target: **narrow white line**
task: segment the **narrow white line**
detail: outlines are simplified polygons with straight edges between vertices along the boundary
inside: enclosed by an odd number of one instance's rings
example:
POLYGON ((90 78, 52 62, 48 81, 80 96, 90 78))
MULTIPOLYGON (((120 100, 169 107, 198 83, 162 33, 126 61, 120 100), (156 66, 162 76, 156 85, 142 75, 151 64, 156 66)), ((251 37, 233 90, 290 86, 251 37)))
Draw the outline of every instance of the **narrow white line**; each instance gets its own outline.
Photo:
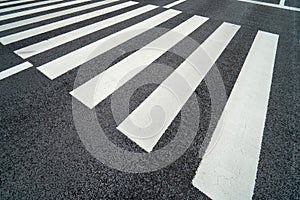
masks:
POLYGON ((197 171, 196 175, 193 181, 193 185, 213 199, 220 199, 224 200, 231 199, 252 199, 262 140, 270 90, 278 40, 279 36, 270 33, 259 31, 250 50, 237 80, 229 98, 204 156, 197 171))
MULTIPOLYGON (((64 0, 54 0, 50 1, 41 1, 28 4, 16 6, 2 9, 1 8, 0 13, 2 13, 6 12, 20 9, 27 8, 35 6, 47 4, 57 2, 61 2, 64 0)), ((1 16, 1 20, 3 20, 2 17, 4 16, 1 16)))
POLYGON ((117 128, 119 130, 142 148, 149 152, 151 152, 153 148, 159 140, 165 131, 172 122, 181 109, 200 83, 239 29, 240 26, 227 23, 223 23, 217 30, 188 57, 186 61, 181 64, 150 96, 122 122, 117 128), (164 112, 164 123, 154 128, 156 133, 152 133, 153 129, 147 129, 152 120, 150 116, 152 111, 156 107, 161 107, 164 112))
POLYGON ((19 0, 17 1, 9 1, 1 3, 0 6, 6 6, 14 4, 22 3, 32 1, 34 0, 19 0))
MULTIPOLYGON (((92 12, 69 18, 61 21, 55 22, 38 27, 13 34, 0 38, 0 42, 5 45, 15 42, 40 34, 66 26, 99 16, 118 10, 137 4, 137 2, 130 1, 120 4, 92 12)), ((108 1, 103 1, 103 5, 108 3, 117 0, 112 0, 108 1)))
POLYGON ((179 0, 177 1, 176 1, 167 5, 164 6, 164 8, 170 8, 182 3, 186 1, 187 0, 179 0))
POLYGON ((142 7, 113 17, 84 27, 66 33, 40 42, 20 49, 15 51, 16 54, 25 59, 26 58, 33 56, 45 51, 76 39, 92 33, 113 25, 134 17, 157 8, 157 6, 149 5, 142 7))
POLYGON ((0 80, 4 79, 15 74, 27 69, 33 66, 31 63, 27 62, 20 64, 11 68, 5 70, 1 72, 0 73, 0 80))
POLYGON ((279 5, 282 6, 286 5, 285 4, 285 0, 280 0, 280 1, 279 5))
MULTIPOLYGON (((68 9, 52 13, 27 19, 21 20, 3 25, 0 26, 0 31, 3 31, 18 27, 33 23, 42 21, 53 18, 69 14, 84 10, 85 10, 102 5, 104 3, 102 2, 95 2, 97 3, 93 3, 86 5, 68 9)), ((84 0, 80 1, 72 1, 67 3, 73 3, 73 2, 78 4, 84 2, 89 1, 91 0, 84 0)))
POLYGON ((74 90, 70 94, 72 95, 84 104, 91 109, 120 87, 162 55, 169 49, 188 35, 196 29, 208 19, 203 17, 197 16, 192 17, 163 35, 134 53, 95 77, 89 81, 74 90), (106 84, 102 84, 105 80, 106 84))
POLYGON ((276 4, 261 2, 250 0, 239 0, 237 1, 243 2, 255 4, 260 5, 266 6, 273 7, 281 9, 284 9, 294 11, 300 12, 300 8, 297 8, 288 6, 284 6, 276 4))
POLYGON ((40 71, 45 75, 52 80, 75 68, 84 63, 117 46, 154 27, 181 13, 180 11, 176 11, 171 9, 159 14, 144 21, 117 32, 106 37, 63 56, 45 64, 37 68, 40 71))

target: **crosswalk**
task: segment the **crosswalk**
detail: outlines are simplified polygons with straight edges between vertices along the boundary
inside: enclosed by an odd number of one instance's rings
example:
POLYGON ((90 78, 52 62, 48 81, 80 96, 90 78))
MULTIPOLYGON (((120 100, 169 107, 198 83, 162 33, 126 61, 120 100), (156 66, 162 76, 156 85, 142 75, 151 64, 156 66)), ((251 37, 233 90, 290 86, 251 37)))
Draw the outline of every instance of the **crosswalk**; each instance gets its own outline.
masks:
POLYGON ((37 68, 44 74, 51 79, 57 78, 57 77, 62 75, 68 71, 73 69, 88 61, 87 59, 89 55, 91 59, 124 42, 144 32, 150 28, 152 28, 165 21, 179 14, 179 11, 168 10, 147 20, 144 21, 122 30, 97 41, 74 51, 70 53, 37 68), (96 53, 92 55, 93 52, 103 44, 100 49, 96 53), (112 38, 118 38, 115 40, 108 40, 112 38), (123 35, 128 32, 132 33, 130 34, 123 35), (112 41, 110 43, 105 41, 112 41))
MULTIPOLYGON (((1 26, 1 31, 3 31, 15 28, 20 26, 24 26, 28 24, 30 24, 41 21, 53 18, 80 11, 84 9, 88 9, 101 4, 90 4, 86 6, 80 6, 72 9, 65 9, 62 11, 48 14, 44 15, 17 21, 12 23, 8 23, 4 25, 1 26)), ((11 19, 17 17, 25 16, 29 14, 39 13, 40 12, 62 7, 66 6, 79 4, 79 2, 73 1, 70 2, 62 3, 57 5, 49 6, 27 11, 19 12, 14 13, 5 15, 1 17, 1 20, 6 20, 11 19)), ((84 2, 86 1, 82 1, 80 3, 84 2)))
POLYGON ((4 0, 2 1, 1 2, 1 6, 7 6, 16 4, 21 3, 33 1, 34 0, 24 0, 20 1, 22 0, 18 1, 11 1, 5 0, 7 1, 4 0))
POLYGON ((129 134, 146 136, 152 133, 145 133, 131 124, 134 123, 139 127, 143 127, 143 124, 148 124, 147 117, 150 116, 151 109, 156 105, 161 106, 166 113, 165 122, 159 133, 154 137, 148 139, 138 140, 132 139, 143 148, 147 151, 150 152, 168 127, 180 111, 188 99, 192 94, 203 79, 232 38, 238 30, 240 26, 224 23, 203 43, 173 72, 147 99, 118 126, 118 129, 122 132, 128 135, 129 134), (184 82, 179 82, 178 75, 188 82, 183 88, 184 82), (175 95, 168 90, 174 91, 175 95))
MULTIPOLYGON (((109 7, 92 12, 91 12, 81 15, 69 18, 56 22, 48 24, 24 31, 9 35, 9 36, 4 37, 0 38, 0 42, 5 45, 22 40, 23 39, 47 32, 56 29, 76 23, 98 16, 99 16, 115 11, 119 9, 125 8, 133 5, 137 3, 135 2, 129 2, 131 1, 109 7)), ((109 1, 102 1, 100 5, 104 5, 115 1, 117 0, 113 0, 109 1)))
MULTIPOLYGON (((47 1, 42 1, 40 2, 35 2, 23 5, 11 7, 7 8, 1 9, 0 14, 5 12, 14 11, 20 9, 29 8, 34 6, 38 6, 48 4, 50 3, 47 1)), ((62 2, 64 1, 61 0, 55 0, 51 1, 51 3, 62 2)), ((35 12, 31 11, 32 12, 34 13, 35 12)))
POLYGON ((110 95, 122 85, 121 80, 124 84, 161 56, 169 49, 181 40, 192 32, 207 20, 207 18, 199 17, 200 16, 195 16, 171 30, 167 33, 152 42, 128 57, 124 59, 104 72, 89 81, 70 93, 90 108, 95 107, 99 103, 110 95), (108 86, 104 85, 100 85, 97 89, 99 93, 94 94, 95 89, 94 88, 98 86, 100 81, 106 79, 109 78, 113 80, 108 86), (132 73, 124 79, 129 70, 132 73), (161 50, 157 52, 157 48, 161 50), (87 92, 91 92, 90 94, 87 92))
MULTIPOLYGON (((204 16, 189 16, 184 20, 180 19, 184 14, 180 11, 171 8, 187 0, 179 0, 164 6, 147 5, 134 1, 109 0, 99 1, 68 1, 52 0, 58 4, 47 5, 47 1, 34 2, 23 0, 15 2, 29 2, 24 4, 6 8, 0 10, 0 14, 22 8, 30 8, 36 5, 45 5, 41 7, 0 15, 0 41, 2 45, 12 48, 13 53, 24 61, 14 66, 10 66, 0 73, 0 80, 12 78, 23 71, 34 67, 52 81, 59 81, 58 78, 76 70, 82 65, 95 58, 169 21, 178 19, 181 23, 177 24, 155 39, 72 90, 70 94, 89 109, 93 109, 124 85, 129 82, 158 59, 185 39, 200 30, 205 24, 210 23, 210 19, 204 16), (97 38, 81 45, 76 49, 54 58, 49 59, 46 55, 69 44, 77 44, 79 40, 87 38, 96 33, 97 38), (130 21, 136 21, 132 25, 102 36, 103 31, 130 21), (36 56, 44 55, 45 62, 41 64, 32 64, 36 56), (47 14, 39 15, 39 11, 51 10, 47 14), (33 26, 42 21, 43 25, 33 26), (57 33, 48 35, 52 30, 57 33), (64 10, 55 11, 56 7, 64 10), (28 29, 26 25, 34 25, 28 29)), ((272 73, 275 62, 279 36, 275 34, 257 30, 256 34, 238 77, 214 132, 204 157, 200 164, 192 184, 197 188, 213 199, 235 199, 242 196, 246 199, 252 198, 265 121, 272 78, 272 73)), ((150 153, 188 100, 223 53, 231 42, 236 40, 236 35, 243 30, 243 26, 226 22, 222 22, 169 76, 127 117, 116 128, 143 149, 150 153), (151 122, 151 111, 154 106, 160 106, 165 112, 165 122, 156 134, 151 137, 151 130, 146 128, 151 122)), ((13 5, 13 2, 0 2, 0 6, 13 5)))
POLYGON ((55 47, 74 40, 81 37, 85 36, 113 25, 134 17, 144 13, 152 10, 156 8, 156 6, 148 5, 128 12, 96 23, 62 34, 44 41, 28 46, 22 48, 14 51, 16 54, 25 59, 33 56, 55 47))

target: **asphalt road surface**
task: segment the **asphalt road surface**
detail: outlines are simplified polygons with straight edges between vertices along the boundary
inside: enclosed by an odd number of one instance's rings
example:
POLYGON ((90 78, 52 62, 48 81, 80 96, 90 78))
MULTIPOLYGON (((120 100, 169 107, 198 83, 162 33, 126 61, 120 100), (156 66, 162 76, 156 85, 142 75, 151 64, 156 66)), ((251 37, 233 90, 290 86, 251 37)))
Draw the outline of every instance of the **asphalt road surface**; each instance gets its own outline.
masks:
POLYGON ((93 0, 72 1, 54 0, 44 1, 36 0, 2 0, 0 4, 0 183, 0 199, 194 199, 299 199, 299 126, 300 12, 300 0, 112 0, 99 1, 93 0))

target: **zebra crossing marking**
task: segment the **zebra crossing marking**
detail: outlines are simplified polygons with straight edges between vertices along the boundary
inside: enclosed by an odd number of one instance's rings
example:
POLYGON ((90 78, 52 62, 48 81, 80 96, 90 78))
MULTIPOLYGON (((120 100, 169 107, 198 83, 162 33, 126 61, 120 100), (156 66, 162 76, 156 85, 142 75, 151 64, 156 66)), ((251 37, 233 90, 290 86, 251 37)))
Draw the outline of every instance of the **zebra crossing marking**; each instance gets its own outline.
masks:
POLYGON ((241 26, 227 23, 223 23, 220 27, 205 40, 181 65, 140 105, 116 128, 118 129, 133 141, 148 152, 151 152, 153 148, 185 104, 188 99, 196 89, 210 69, 234 36, 241 26), (151 123, 151 111, 156 105, 162 108, 165 114, 164 123, 158 130, 154 136, 153 133, 149 133, 149 129, 145 128, 151 123), (154 137, 148 137, 152 135, 154 137))
MULTIPOLYGON (((9 23, 2 25, 0 25, 0 31, 3 31, 18 27, 23 26, 37 22, 61 16, 69 14, 94 7, 93 5, 98 3, 94 3, 94 4, 92 4, 82 6, 74 8, 67 9, 60 11, 43 15, 27 19, 21 20, 17 20, 19 21, 9 23)), ((58 7, 60 7, 78 4, 89 1, 91 0, 83 0, 79 2, 77 1, 73 1, 60 4, 56 5, 53 6, 58 7)), ((23 15, 19 13, 14 13, 7 17, 6 16, 7 19, 17 17, 23 15)), ((33 14, 35 12, 29 11, 27 11, 23 13, 24 15, 27 13, 33 14)), ((44 8, 42 9, 49 10, 55 8, 53 7, 49 8, 50 6, 48 8, 44 8)), ((40 12, 44 10, 42 10, 37 11, 40 12)))
MULTIPOLYGON (((6 20, 9 19, 18 17, 27 15, 32 14, 33 14, 43 11, 44 9, 46 10, 50 9, 46 7, 44 8, 40 8, 28 10, 15 13, 9 14, 2 16, 1 17, 0 21, 6 20)), ((120 0, 107 0, 103 1, 91 4, 92 5, 94 6, 88 7, 89 8, 95 7, 99 6, 104 5, 118 1, 120 0)))
POLYGON ((243 2, 255 4, 260 5, 271 7, 282 9, 284 9, 294 11, 300 12, 300 8, 293 7, 289 6, 281 5, 285 2, 283 1, 279 3, 281 4, 277 4, 262 2, 251 0, 239 0, 237 1, 243 2))
POLYGON ((0 6, 6 6, 20 3, 29 2, 34 0, 22 0, 14 1, 6 0, 2 0, 0 6))
POLYGON ((37 69, 45 75, 52 80, 77 67, 82 64, 111 49, 142 33, 143 33, 152 28, 172 18, 181 13, 182 12, 170 9, 148 19, 115 33, 108 36, 88 45, 78 49, 70 53, 58 58, 39 67, 37 69), (132 34, 123 34, 130 32, 132 34), (113 41, 109 40, 114 37, 113 41), (101 48, 98 47, 101 45, 101 48), (94 51, 97 49, 97 52, 94 51))
POLYGON ((23 63, 13 67, 0 72, 0 80, 2 80, 8 77, 18 73, 29 68, 33 66, 32 64, 28 62, 25 62, 23 63))
POLYGON ((58 46, 95 32, 118 23, 137 16, 145 13, 154 9, 158 7, 159 6, 150 5, 146 5, 146 6, 138 8, 134 10, 115 16, 99 22, 80 28, 63 34, 31 45, 14 51, 16 54, 23 58, 23 59, 28 58, 58 46))
POLYGON ((210 143, 200 164, 195 177, 193 181, 193 185, 213 199, 251 199, 253 194, 264 128, 268 105, 268 102, 272 80, 272 76, 275 60, 279 35, 259 31, 257 34, 229 98, 213 135, 210 143))
MULTIPOLYGON (((15 42, 43 33, 63 27, 69 25, 83 21, 89 19, 103 15, 112 12, 128 7, 139 3, 138 2, 130 1, 128 1, 120 4, 105 8, 91 12, 73 17, 69 18, 56 22, 51 23, 38 27, 16 33, 0 38, 0 42, 5 45, 15 42)), ((114 1, 119 1, 117 0, 111 0, 104 2, 104 0, 102 5, 113 2, 114 1)))
MULTIPOLYGON (((0 10, 0 14, 5 12, 12 11, 20 9, 27 8, 34 6, 42 5, 56 2, 63 2, 63 0, 52 0, 51 2, 47 1, 43 1, 35 2, 28 4, 16 6, 7 8, 4 8, 0 10)), ((1 17, 2 19, 2 16, 1 17)))
POLYGON ((193 16, 187 20, 166 33, 142 48, 116 64, 105 71, 79 87, 72 91, 70 94, 76 98, 84 104, 91 109, 120 87, 137 74, 166 52, 166 51, 172 47, 191 33, 208 20, 208 18, 197 16, 193 16))
MULTIPOLYGON (((272 78, 272 74, 279 36, 265 32, 259 31, 254 41, 230 96, 211 141, 215 140, 220 131, 223 135, 215 149, 206 154, 200 165, 192 184, 213 199, 247 198, 252 196, 257 168, 272 78), (213 156, 206 156, 210 152, 213 156), (242 191, 237 194, 236 190, 242 191)), ((203 79, 212 66, 238 31, 240 26, 228 23, 224 23, 203 42, 174 72, 136 109, 116 128, 123 133, 149 153, 178 113, 186 101, 203 79), (159 105, 167 111, 166 123, 155 137, 145 140, 140 140, 132 136, 142 134, 147 136, 147 132, 135 129, 131 126, 132 122, 143 127, 147 122, 149 114, 154 105, 159 105), (180 74, 191 87, 182 87, 176 76, 180 74), (166 87, 171 88, 173 93, 165 90, 166 87), (204 59, 207 54, 211 60, 204 59), (174 98, 174 91, 179 98, 174 98)), ((164 35, 150 43, 141 50, 116 64, 104 72, 69 93, 90 108, 95 106, 120 86, 116 85, 122 78, 123 84, 143 69, 138 67, 133 75, 124 80, 124 75, 139 63, 147 66, 171 47, 206 21, 205 17, 194 16, 192 22, 185 27, 182 23, 174 29, 183 35, 170 40, 170 35, 164 35), (105 83, 109 83, 112 75, 119 80, 112 85, 100 85, 100 91, 96 90, 95 99, 93 92, 99 78, 103 77, 105 83), (152 52, 146 48, 156 47, 160 45, 164 46, 164 51, 159 53, 152 52), (183 29, 175 29, 179 27, 183 29)), ((51 79, 56 78, 88 61, 87 58, 91 59, 180 14, 182 12, 170 9, 146 20, 111 35, 38 67, 41 72, 51 79), (132 35, 118 37, 128 31, 135 31, 132 35), (89 57, 101 44, 101 50, 89 57), (116 38, 113 43, 104 43, 112 38, 116 38)), ((23 58, 27 58, 80 37, 157 8, 157 6, 148 5, 64 34, 49 39, 49 43, 40 42, 14 51, 23 58)), ((0 80, 32 67, 31 63, 25 62, 16 66, 0 72, 0 80)), ((130 1, 119 5, 134 5, 138 3, 130 1)), ((101 1, 104 5, 119 0, 101 1)), ((209 145, 208 150, 213 149, 209 145)))
POLYGON ((180 0, 176 1, 164 6, 163 7, 168 9, 182 3, 186 1, 187 0, 180 0))

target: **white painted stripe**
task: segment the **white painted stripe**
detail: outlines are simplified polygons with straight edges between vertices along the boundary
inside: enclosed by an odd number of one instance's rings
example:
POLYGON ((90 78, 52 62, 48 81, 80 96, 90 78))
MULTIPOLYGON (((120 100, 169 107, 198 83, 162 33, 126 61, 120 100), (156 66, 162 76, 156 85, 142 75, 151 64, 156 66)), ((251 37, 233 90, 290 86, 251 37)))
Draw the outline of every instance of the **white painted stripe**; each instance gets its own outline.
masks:
POLYGON ((280 1, 279 5, 284 6, 285 4, 285 0, 280 0, 280 1))
POLYGON ((170 9, 146 20, 115 33, 79 49, 54 60, 39 67, 37 69, 41 71, 45 75, 52 80, 65 73, 75 68, 91 59, 92 59, 105 52, 148 30, 160 24, 177 15, 182 12, 170 9), (97 48, 97 52, 95 51, 97 48))
MULTIPOLYGON (((0 38, 0 42, 5 45, 8 44, 15 42, 40 34, 66 26, 86 20, 99 16, 118 10, 137 4, 137 2, 129 1, 124 3, 113 6, 99 10, 92 12, 73 17, 63 20, 56 22, 55 22, 38 27, 10 35, 0 38)), ((109 2, 115 1, 117 0, 110 0, 109 2)), ((103 4, 108 3, 108 1, 107 2, 103 2, 103 4)))
POLYGON ((144 69, 163 54, 177 43, 183 39, 188 35, 195 30, 206 21, 209 19, 198 16, 194 16, 189 19, 147 45, 108 69, 74 90, 70 94, 72 95, 84 104, 91 109, 136 75, 144 69), (103 84, 104 80, 107 84, 103 84))
POLYGON ((66 33, 40 42, 20 49, 15 51, 15 53, 24 59, 40 53, 68 42, 72 41, 76 39, 92 33, 113 25, 134 17, 157 8, 157 6, 149 5, 142 7, 113 17, 81 28, 66 33))
MULTIPOLYGON (((0 30, 3 31, 18 27, 33 23, 42 21, 53 18, 69 14, 84 10, 103 5, 103 1, 99 2, 96 2, 86 5, 73 8, 67 9, 60 11, 52 13, 27 19, 21 20, 14 22, 6 24, 0 26, 0 30)), ((73 2, 80 3, 85 2, 91 0, 84 0, 80 1, 75 1, 73 2)))
POLYGON ((35 1, 33 0, 24 0, 12 1, 6 0, 6 2, 1 3, 0 6, 6 6, 15 4, 27 2, 31 1, 35 1))
POLYGON ((193 185, 213 199, 220 199, 224 200, 231 199, 251 199, 253 194, 257 169, 267 110, 270 90, 278 40, 279 35, 259 31, 254 41, 226 105, 212 137, 211 141, 201 162, 193 181, 193 185))
POLYGON ((4 79, 15 74, 27 69, 33 66, 31 63, 27 62, 20 64, 11 68, 5 70, 1 72, 0 73, 0 80, 4 79))
POLYGON ((255 4, 260 5, 272 7, 276 8, 289 10, 294 11, 300 12, 300 8, 292 7, 288 6, 284 6, 276 4, 261 2, 250 0, 239 0, 237 1, 243 2, 255 4))
POLYGON ((187 0, 179 0, 177 1, 176 1, 167 5, 164 6, 164 8, 170 8, 182 3, 186 1, 187 0))
POLYGON ((217 30, 188 57, 186 61, 181 64, 150 96, 122 122, 117 128, 119 130, 126 135, 126 136, 148 152, 151 152, 153 148, 185 104, 188 99, 193 93, 226 47, 239 29, 240 26, 227 23, 223 23, 217 30), (147 128, 151 122, 151 111, 157 106, 162 108, 164 112, 164 123, 155 128, 157 130, 155 134, 148 131, 154 131, 147 128))
MULTIPOLYGON (((28 4, 16 6, 11 7, 7 8, 4 8, 0 10, 0 13, 2 13, 15 10, 26 8, 29 8, 35 6, 47 4, 57 2, 63 2, 63 0, 54 0, 50 1, 40 1, 28 4)), ((2 17, 4 16, 1 16, 1 20, 3 20, 2 17)))

